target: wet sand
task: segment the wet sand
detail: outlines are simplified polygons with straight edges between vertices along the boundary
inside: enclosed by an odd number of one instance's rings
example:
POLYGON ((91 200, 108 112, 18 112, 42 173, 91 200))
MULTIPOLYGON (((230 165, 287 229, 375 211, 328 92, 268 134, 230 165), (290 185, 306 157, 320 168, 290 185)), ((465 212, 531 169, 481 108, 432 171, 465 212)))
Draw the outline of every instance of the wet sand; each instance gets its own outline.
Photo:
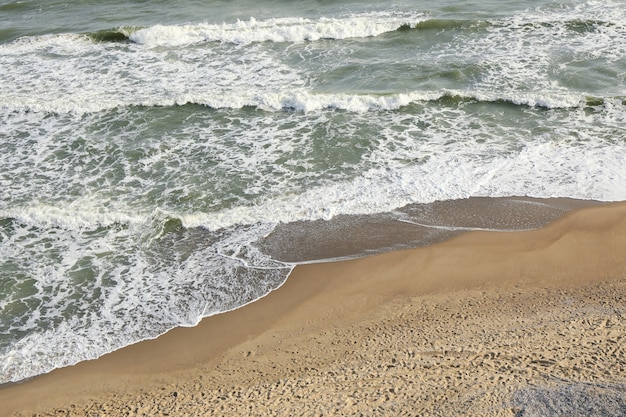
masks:
POLYGON ((435 245, 348 261, 298 266, 284 285, 266 297, 241 309, 205 319, 196 328, 176 329, 155 340, 143 342, 91 361, 0 389, 0 415, 93 416, 314 415, 464 415, 523 416, 548 415, 556 410, 568 415, 626 415, 626 202, 576 210, 542 229, 520 232, 469 232, 435 245))

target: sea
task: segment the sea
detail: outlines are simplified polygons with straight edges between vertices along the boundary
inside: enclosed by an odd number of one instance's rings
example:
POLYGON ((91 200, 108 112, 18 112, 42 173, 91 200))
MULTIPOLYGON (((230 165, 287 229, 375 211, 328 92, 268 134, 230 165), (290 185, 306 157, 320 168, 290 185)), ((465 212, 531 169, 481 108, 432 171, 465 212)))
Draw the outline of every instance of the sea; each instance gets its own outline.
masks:
POLYGON ((626 201, 626 3, 622 0, 402 0, 396 1, 298 0, 4 0, 0 8, 0 384, 20 381, 158 336, 175 327, 196 325, 202 318, 241 307, 281 286, 298 263, 340 259, 431 243, 467 230, 517 230, 535 227, 536 212, 562 215, 562 201, 626 201))

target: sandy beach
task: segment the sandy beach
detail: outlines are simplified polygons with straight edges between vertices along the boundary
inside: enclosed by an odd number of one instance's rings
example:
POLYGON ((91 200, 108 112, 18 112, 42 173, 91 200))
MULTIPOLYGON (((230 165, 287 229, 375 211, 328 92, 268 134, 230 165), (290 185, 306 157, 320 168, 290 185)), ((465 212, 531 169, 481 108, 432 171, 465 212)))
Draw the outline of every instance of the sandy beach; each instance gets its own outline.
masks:
POLYGON ((615 203, 577 210, 541 229, 521 232, 470 232, 433 246, 393 252, 355 260, 297 266, 285 285, 264 298, 235 311, 207 318, 196 328, 178 328, 156 339, 131 346, 93 361, 85 362, 21 383, 0 388, 0 416, 208 416, 212 415, 349 416, 455 416, 626 415, 626 203, 615 203))

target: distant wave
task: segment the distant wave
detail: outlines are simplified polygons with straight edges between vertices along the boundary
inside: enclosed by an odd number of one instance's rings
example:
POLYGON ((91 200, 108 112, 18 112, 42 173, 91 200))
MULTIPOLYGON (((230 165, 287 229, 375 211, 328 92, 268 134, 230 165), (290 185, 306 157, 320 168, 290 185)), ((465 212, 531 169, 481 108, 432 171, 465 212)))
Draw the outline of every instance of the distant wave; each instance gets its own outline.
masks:
POLYGON ((473 27, 489 27, 491 23, 484 21, 441 19, 429 19, 422 15, 395 17, 388 17, 373 20, 365 16, 345 18, 323 18, 316 21, 303 18, 280 18, 258 21, 254 18, 230 24, 225 23, 220 25, 204 23, 185 25, 157 25, 149 27, 122 27, 86 33, 87 37, 96 42, 132 42, 149 46, 158 45, 181 45, 200 42, 225 42, 243 44, 268 41, 279 42, 299 42, 323 39, 342 39, 374 36, 393 31, 430 30, 436 29, 440 30, 473 27))
MULTIPOLYGON (((220 42, 238 44, 246 44, 262 42, 289 42, 294 43, 324 39, 339 40, 343 39, 371 37, 394 31, 431 30, 448 30, 473 28, 477 30, 493 27, 505 27, 516 26, 514 21, 503 21, 444 19, 430 18, 423 13, 405 14, 384 13, 380 12, 337 18, 326 18, 312 19, 295 17, 291 18, 277 18, 258 20, 252 17, 248 20, 219 24, 199 23, 183 25, 158 25, 147 27, 123 27, 87 33, 86 36, 96 42, 132 42, 148 46, 178 46, 206 42, 220 42)), ((559 21, 537 19, 526 22, 523 26, 540 27, 551 27, 562 26, 570 31, 580 33, 597 31, 615 26, 612 22, 590 19, 578 19, 559 21)))
POLYGON ((337 18, 321 18, 317 19, 299 18, 276 18, 265 20, 258 20, 251 18, 246 21, 238 21, 234 23, 214 24, 205 23, 184 25, 158 25, 137 30, 129 35, 129 39, 133 42, 149 46, 177 46, 205 42, 222 42, 238 44, 248 44, 258 42, 296 42, 313 41, 321 39, 341 39, 370 37, 405 28, 413 28, 428 18, 423 13, 403 14, 380 12, 337 18))
MULTIPOLYGON (((86 37, 95 42, 131 42, 149 47, 160 46, 180 46, 206 42, 217 42, 243 45, 262 42, 287 42, 294 43, 326 39, 339 40, 343 39, 372 37, 391 32, 402 31, 436 30, 504 28, 563 28, 567 31, 578 33, 594 32, 613 29, 620 26, 619 17, 614 21, 600 19, 591 14, 587 17, 573 18, 537 10, 529 11, 521 18, 500 20, 450 19, 433 18, 422 12, 404 12, 384 11, 363 13, 340 17, 321 17, 316 19, 300 17, 273 18, 258 20, 252 16, 247 20, 219 24, 203 23, 193 23, 181 25, 157 25, 145 27, 129 26, 107 29, 80 34, 61 34, 52 36, 61 36, 74 35, 86 37)), ((38 37, 48 42, 49 35, 29 37, 28 43, 37 42, 38 37)), ((24 42, 25 38, 19 38, 17 42, 24 42)))

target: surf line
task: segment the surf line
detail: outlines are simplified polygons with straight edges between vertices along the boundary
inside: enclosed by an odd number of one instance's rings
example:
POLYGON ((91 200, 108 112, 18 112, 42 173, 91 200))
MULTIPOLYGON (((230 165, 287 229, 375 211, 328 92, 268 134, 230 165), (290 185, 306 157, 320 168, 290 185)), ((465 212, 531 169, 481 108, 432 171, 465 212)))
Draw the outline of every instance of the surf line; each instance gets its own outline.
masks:
POLYGON ((439 230, 454 231, 478 231, 501 232, 509 232, 528 231, 535 230, 535 228, 506 229, 487 228, 473 227, 451 226, 433 225, 422 223, 417 222, 404 219, 396 219, 400 222, 407 223, 427 228, 431 228, 439 230))

